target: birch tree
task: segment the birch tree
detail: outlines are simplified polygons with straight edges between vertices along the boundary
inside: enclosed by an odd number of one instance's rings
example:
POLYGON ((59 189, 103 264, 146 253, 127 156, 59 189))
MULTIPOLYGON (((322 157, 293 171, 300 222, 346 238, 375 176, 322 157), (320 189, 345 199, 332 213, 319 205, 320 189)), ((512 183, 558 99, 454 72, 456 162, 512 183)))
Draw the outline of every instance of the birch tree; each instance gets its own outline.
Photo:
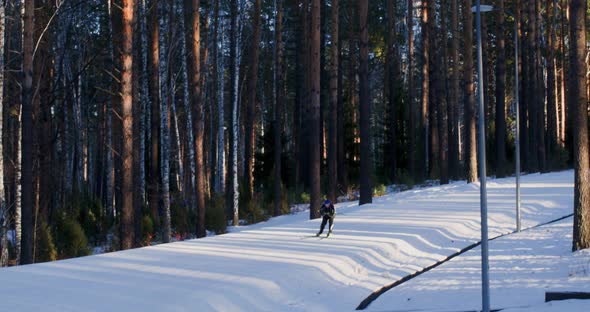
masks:
POLYGON ((5 0, 0 0, 0 249, 0 267, 6 266, 8 261, 7 234, 9 224, 8 215, 8 210, 6 204, 4 185, 4 170, 3 137, 4 119, 3 121, 4 91, 4 73, 5 31, 5 9, 6 5, 5 0))

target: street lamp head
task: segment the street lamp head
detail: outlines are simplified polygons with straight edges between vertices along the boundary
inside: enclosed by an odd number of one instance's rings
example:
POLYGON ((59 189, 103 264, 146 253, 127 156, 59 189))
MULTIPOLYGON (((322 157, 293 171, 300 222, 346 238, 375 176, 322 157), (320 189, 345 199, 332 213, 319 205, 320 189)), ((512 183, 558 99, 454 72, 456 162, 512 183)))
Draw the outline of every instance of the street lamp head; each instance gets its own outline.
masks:
MULTIPOLYGON (((489 12, 494 10, 494 7, 491 5, 480 5, 480 12, 489 12)), ((473 6, 471 9, 472 14, 477 12, 477 6, 473 6)))

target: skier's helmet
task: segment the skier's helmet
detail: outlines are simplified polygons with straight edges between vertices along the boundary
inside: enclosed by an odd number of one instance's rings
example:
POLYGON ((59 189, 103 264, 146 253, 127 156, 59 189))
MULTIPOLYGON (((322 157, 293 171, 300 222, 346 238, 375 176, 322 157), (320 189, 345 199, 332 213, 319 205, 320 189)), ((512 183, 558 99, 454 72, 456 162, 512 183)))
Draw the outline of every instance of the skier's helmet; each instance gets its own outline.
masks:
POLYGON ((325 206, 329 206, 331 203, 332 202, 328 199, 327 198, 324 202, 324 203, 325 206))

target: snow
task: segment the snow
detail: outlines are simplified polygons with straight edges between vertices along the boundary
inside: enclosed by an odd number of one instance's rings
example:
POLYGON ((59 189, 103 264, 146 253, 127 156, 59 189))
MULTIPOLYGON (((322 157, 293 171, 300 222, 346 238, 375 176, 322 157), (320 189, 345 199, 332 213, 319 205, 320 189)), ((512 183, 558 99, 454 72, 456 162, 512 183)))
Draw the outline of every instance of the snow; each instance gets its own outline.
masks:
MULTIPOLYGON (((372 204, 359 207, 356 202, 338 204, 333 237, 327 238, 312 237, 319 228, 320 220, 308 220, 309 211, 274 218, 264 223, 230 229, 229 234, 55 262, 0 269, 0 310, 37 311, 289 311, 352 311, 371 293, 404 277, 421 270, 478 241, 480 236, 479 184, 458 183, 408 191, 376 198, 372 204)), ((544 303, 544 291, 590 291, 590 251, 571 253, 571 217, 558 222, 490 241, 491 308, 509 308, 503 311, 589 311, 590 301, 576 300, 544 303)), ((415 310, 440 311, 476 310, 481 308, 480 249, 476 248, 438 267, 386 292, 368 307, 368 311, 392 311, 415 310)), ((573 209, 573 171, 522 176, 522 224, 524 229, 571 214, 573 209)), ((514 178, 488 181, 489 227, 490 237, 511 233, 515 227, 514 178)))

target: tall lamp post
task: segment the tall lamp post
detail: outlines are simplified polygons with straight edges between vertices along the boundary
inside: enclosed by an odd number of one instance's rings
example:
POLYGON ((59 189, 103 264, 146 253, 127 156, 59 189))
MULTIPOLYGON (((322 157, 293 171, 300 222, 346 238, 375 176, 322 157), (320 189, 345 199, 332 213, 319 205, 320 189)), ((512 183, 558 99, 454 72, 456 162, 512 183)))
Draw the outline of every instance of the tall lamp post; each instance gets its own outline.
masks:
POLYGON ((480 185, 480 200, 481 222, 482 270, 482 308, 483 312, 490 312, 489 279, 489 259, 487 209, 486 167, 485 132, 485 113, 483 99, 483 73, 481 27, 481 12, 488 12, 493 10, 492 6, 480 4, 480 0, 476 0, 476 5, 471 10, 476 13, 477 52, 478 64, 478 100, 479 112, 478 125, 479 131, 478 150, 478 154, 480 185))

